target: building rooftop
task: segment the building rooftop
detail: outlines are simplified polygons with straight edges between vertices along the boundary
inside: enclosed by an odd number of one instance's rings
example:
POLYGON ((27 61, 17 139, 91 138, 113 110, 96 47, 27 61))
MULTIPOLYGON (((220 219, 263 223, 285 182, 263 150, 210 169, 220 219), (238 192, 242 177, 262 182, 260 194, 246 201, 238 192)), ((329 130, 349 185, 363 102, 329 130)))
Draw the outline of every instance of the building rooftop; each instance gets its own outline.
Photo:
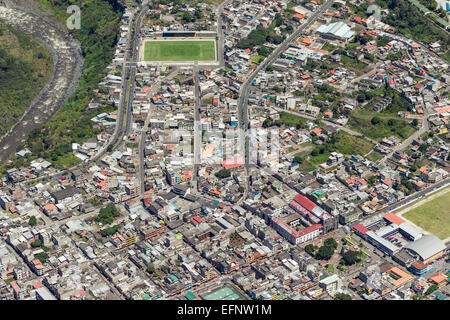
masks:
POLYGON ((422 260, 426 260, 442 251, 446 249, 445 243, 438 238, 434 235, 425 235, 418 240, 406 246, 405 248, 410 250, 416 253, 420 256, 422 260))

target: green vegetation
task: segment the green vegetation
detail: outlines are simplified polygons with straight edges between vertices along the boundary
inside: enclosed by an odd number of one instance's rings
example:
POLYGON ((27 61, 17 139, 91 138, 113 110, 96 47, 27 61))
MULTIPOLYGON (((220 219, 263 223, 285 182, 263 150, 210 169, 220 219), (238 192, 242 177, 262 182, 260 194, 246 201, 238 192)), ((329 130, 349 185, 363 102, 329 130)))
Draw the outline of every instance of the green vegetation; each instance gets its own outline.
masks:
POLYGON ((28 222, 30 226, 35 226, 37 224, 37 220, 35 216, 32 216, 30 217, 28 222))
POLYGON ((427 202, 403 214, 403 217, 411 221, 422 228, 443 240, 450 236, 450 208, 448 205, 450 202, 450 189, 446 193, 427 202))
POLYGON ((307 120, 307 119, 301 117, 287 112, 281 111, 280 113, 279 111, 280 118, 279 120, 273 121, 272 119, 268 118, 263 122, 263 127, 266 128, 274 126, 278 126, 279 127, 282 125, 290 126, 294 126, 298 129, 303 128, 305 128, 305 124, 307 120))
POLYGON ((41 240, 37 239, 35 241, 31 242, 30 246, 34 248, 38 247, 41 247, 43 244, 41 240))
POLYGON ((279 44, 283 41, 285 37, 281 35, 277 35, 274 31, 274 28, 283 25, 283 18, 280 13, 277 13, 274 19, 268 28, 264 28, 262 24, 259 24, 255 29, 250 32, 246 38, 240 40, 237 44, 237 48, 243 49, 252 48, 256 46, 262 46, 264 43, 269 42, 275 44, 279 44))
POLYGON ((114 204, 110 203, 106 207, 102 208, 97 216, 92 219, 94 221, 98 223, 107 224, 111 224, 114 220, 114 218, 119 217, 120 213, 114 204))
MULTIPOLYGON (((119 29, 123 8, 117 0, 102 1, 98 0, 75 2, 81 6, 82 18, 81 29, 71 31, 81 44, 84 61, 82 74, 77 88, 66 104, 60 109, 52 119, 43 126, 31 132, 26 144, 32 151, 34 158, 41 157, 53 163, 58 167, 70 166, 81 161, 71 153, 71 143, 75 142, 80 143, 85 140, 96 136, 101 130, 93 128, 90 119, 99 113, 113 111, 113 105, 91 111, 86 111, 86 107, 95 94, 93 90, 98 88, 98 84, 107 72, 106 68, 110 63, 113 57, 120 30, 119 29)), ((68 6, 75 1, 69 0, 39 0, 49 7, 55 15, 64 25, 69 15, 66 11, 68 6)))
POLYGON ((215 46, 214 41, 176 41, 171 40, 163 41, 152 41, 154 40, 145 42, 145 48, 144 59, 147 61, 212 61, 216 59, 215 46))
POLYGON ((355 251, 348 250, 342 254, 343 261, 348 267, 348 265, 352 265, 360 261, 359 254, 359 252, 355 251))
POLYGON ((251 61, 256 64, 258 64, 264 60, 264 57, 259 55, 254 55, 251 57, 251 61))
POLYGON ((147 272, 151 273, 150 274, 154 273, 155 269, 154 265, 150 264, 147 266, 147 272))
POLYGON ((430 286, 425 293, 425 296, 427 296, 431 294, 437 290, 439 289, 438 285, 434 284, 430 286))
POLYGON ((335 300, 352 300, 351 296, 349 294, 341 293, 337 293, 334 297, 335 300))
POLYGON ((317 249, 317 247, 311 244, 309 244, 305 246, 305 253, 306 251, 309 255, 314 256, 315 252, 317 249))
POLYGON ((383 155, 373 150, 373 151, 369 153, 366 157, 367 159, 376 162, 374 161, 381 160, 383 157, 383 155))
POLYGON ((230 170, 226 169, 221 169, 221 170, 215 173, 215 176, 220 179, 227 178, 231 176, 231 174, 230 170))
POLYGON ((348 123, 350 127, 368 137, 374 140, 379 141, 386 137, 394 135, 398 137, 403 140, 410 136, 415 130, 408 122, 403 120, 395 119, 384 120, 379 117, 375 117, 369 120, 359 116, 356 114, 354 115, 352 114, 349 119, 348 123))
POLYGON ((48 256, 46 252, 41 252, 33 256, 37 259, 42 263, 45 263, 48 258, 48 256))
POLYGON ((310 157, 309 161, 313 164, 320 164, 326 161, 332 152, 337 152, 348 155, 355 154, 363 155, 369 152, 374 146, 371 142, 362 137, 352 135, 343 131, 338 131, 330 137, 329 141, 322 145, 317 147, 311 151, 310 157))
MULTIPOLYGON (((396 32, 410 38, 417 40, 426 44, 430 44, 439 41, 443 47, 447 50, 442 56, 445 60, 450 61, 450 54, 449 50, 450 42, 450 38, 446 32, 424 16, 414 5, 407 0, 377 0, 376 3, 383 8, 389 8, 389 14, 382 21, 396 28, 396 32)), ((361 7, 365 6, 366 10, 369 3, 364 3, 361 7)))
POLYGON ((163 265, 162 267, 161 265, 161 269, 160 267, 161 271, 162 271, 167 274, 168 272, 169 274, 170 270, 167 266, 163 265))
POLYGON ((362 62, 356 57, 350 57, 345 55, 341 55, 341 62, 343 65, 343 66, 358 72, 359 73, 360 73, 366 69, 368 65, 362 62))
POLYGON ((331 273, 335 272, 334 271, 334 267, 333 264, 329 264, 325 265, 325 268, 331 273))
POLYGON ((104 237, 110 236, 116 233, 121 227, 121 225, 114 225, 114 226, 106 228, 101 230, 101 234, 103 238, 104 237))
POLYGON ((338 245, 336 241, 332 238, 327 238, 324 242, 323 246, 322 246, 318 248, 311 244, 305 246, 305 251, 316 259, 321 260, 329 260, 334 253, 337 248, 338 245))
POLYGON ((33 100, 45 85, 53 71, 53 59, 50 53, 34 38, 0 21, 0 116, 2 119, 2 124, 0 127, 0 136, 6 133, 23 114, 30 105, 33 100))
MULTIPOLYGON (((333 152, 337 152, 349 155, 353 154, 366 155, 375 145, 363 137, 352 135, 343 131, 338 131, 330 136, 329 140, 323 144, 315 147, 311 152, 300 152, 295 155, 293 161, 300 164, 299 169, 309 172, 315 170, 315 166, 323 163, 327 161, 332 151, 333 152)), ((313 137, 313 139, 317 137, 313 137)))

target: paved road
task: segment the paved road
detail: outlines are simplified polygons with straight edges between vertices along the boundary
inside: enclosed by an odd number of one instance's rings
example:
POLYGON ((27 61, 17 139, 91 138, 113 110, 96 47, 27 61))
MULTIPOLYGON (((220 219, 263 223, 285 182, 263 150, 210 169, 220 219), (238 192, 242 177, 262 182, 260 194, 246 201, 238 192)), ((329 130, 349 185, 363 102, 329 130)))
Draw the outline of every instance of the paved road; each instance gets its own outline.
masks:
POLYGON ((246 182, 245 187, 244 196, 237 202, 240 203, 247 197, 250 185, 249 184, 249 166, 250 168, 249 159, 249 140, 246 133, 250 128, 250 124, 248 120, 248 101, 249 89, 258 73, 274 62, 278 57, 300 34, 304 30, 312 25, 325 11, 329 9, 334 2, 333 0, 328 0, 308 18, 306 22, 300 26, 275 49, 249 76, 241 87, 238 104, 239 122, 239 126, 240 130, 239 135, 239 147, 245 155, 245 163, 244 165, 246 182))
POLYGON ((431 186, 427 188, 417 192, 393 204, 389 205, 381 210, 376 212, 373 214, 363 218, 358 223, 364 222, 365 225, 367 225, 381 219, 386 213, 391 212, 404 206, 410 204, 410 203, 428 195, 428 194, 432 193, 438 189, 446 187, 450 182, 450 178, 448 178, 431 186))
POLYGON ((193 161, 194 161, 193 173, 194 191, 197 191, 198 175, 199 166, 201 163, 201 156, 202 134, 202 126, 200 116, 200 112, 201 102, 200 98, 199 77, 199 70, 196 64, 193 69, 194 87, 194 157, 193 161))
MULTIPOLYGON (((248 99, 249 89, 253 81, 259 72, 275 61, 278 57, 290 44, 293 41, 299 36, 301 32, 312 25, 322 13, 329 9, 334 2, 333 0, 328 0, 317 10, 310 16, 306 22, 299 27, 286 39, 254 70, 241 87, 238 106, 239 118, 239 126, 245 133, 250 127, 248 119, 248 99)), ((245 149, 246 158, 245 161, 248 168, 248 139, 241 138, 242 149, 245 149)))
POLYGON ((223 25, 223 17, 222 19, 223 11, 224 7, 234 0, 226 0, 219 5, 217 9, 216 15, 217 19, 217 32, 218 36, 217 49, 217 53, 220 66, 224 66, 224 32, 222 27, 223 25))
MULTIPOLYGON (((144 161, 146 136, 149 123, 152 118, 153 112, 152 114, 153 105, 150 105, 150 108, 141 132, 138 149, 139 155, 139 166, 138 173, 139 171, 140 190, 141 196, 145 191, 145 176, 144 161)), ((161 81, 161 77, 154 83, 153 83, 150 91, 148 96, 151 96, 156 93, 156 92, 160 87, 161 81)), ((171 79, 177 75, 179 71, 176 66, 173 71, 164 79, 168 80, 171 79)))
POLYGON ((136 73, 136 63, 138 56, 138 41, 140 34, 140 27, 144 13, 150 9, 146 6, 148 2, 147 0, 131 18, 129 24, 129 31, 127 41, 127 49, 125 55, 125 61, 122 74, 122 78, 120 102, 118 108, 118 114, 115 130, 109 142, 102 147, 94 158, 76 165, 58 173, 50 175, 45 175, 33 180, 22 183, 26 185, 34 184, 40 181, 48 179, 58 179, 65 176, 64 172, 87 167, 103 157, 104 155, 109 154, 121 146, 124 141, 119 139, 128 134, 131 127, 131 115, 136 73), (132 32, 134 28, 137 32, 132 32), (126 99, 129 91, 128 100, 126 99), (138 17, 137 22, 135 17, 138 17))

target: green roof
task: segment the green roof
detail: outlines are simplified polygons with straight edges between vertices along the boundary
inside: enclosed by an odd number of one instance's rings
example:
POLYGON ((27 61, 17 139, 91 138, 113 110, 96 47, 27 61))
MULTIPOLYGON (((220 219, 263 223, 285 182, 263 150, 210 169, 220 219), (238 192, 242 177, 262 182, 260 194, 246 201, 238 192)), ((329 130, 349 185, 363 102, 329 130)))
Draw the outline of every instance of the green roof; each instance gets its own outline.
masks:
POLYGON ((193 293, 189 291, 189 292, 186 293, 185 296, 188 300, 197 300, 197 298, 193 293))
POLYGON ((228 287, 224 287, 209 294, 203 297, 206 300, 241 300, 239 296, 229 288, 228 287))

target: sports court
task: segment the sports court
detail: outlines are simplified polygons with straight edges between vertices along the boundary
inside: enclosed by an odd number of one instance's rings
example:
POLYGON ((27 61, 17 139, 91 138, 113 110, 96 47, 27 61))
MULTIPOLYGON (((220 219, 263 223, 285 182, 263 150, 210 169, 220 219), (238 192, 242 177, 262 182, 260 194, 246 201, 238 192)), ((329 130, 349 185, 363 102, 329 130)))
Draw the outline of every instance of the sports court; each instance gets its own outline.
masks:
POLYGON ((227 287, 224 287, 209 294, 202 297, 206 300, 241 300, 238 294, 237 294, 227 287))

